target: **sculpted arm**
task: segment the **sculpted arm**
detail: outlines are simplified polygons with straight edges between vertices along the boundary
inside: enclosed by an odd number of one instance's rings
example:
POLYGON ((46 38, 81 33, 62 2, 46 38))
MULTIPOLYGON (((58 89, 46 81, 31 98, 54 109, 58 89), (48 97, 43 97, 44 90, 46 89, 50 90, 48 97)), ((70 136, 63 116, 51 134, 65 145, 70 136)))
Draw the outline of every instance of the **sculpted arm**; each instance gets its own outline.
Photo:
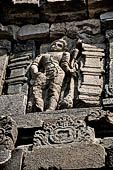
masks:
POLYGON ((66 52, 64 52, 62 57, 61 64, 62 69, 67 73, 69 73, 71 69, 70 66, 69 62, 70 64, 70 53, 66 52))
POLYGON ((63 53, 62 61, 61 62, 61 66, 63 70, 67 73, 69 73, 74 76, 76 77, 76 66, 75 68, 73 61, 74 63, 74 58, 75 60, 78 55, 79 50, 78 52, 77 48, 74 52, 74 57, 72 61, 71 60, 71 65, 70 62, 70 53, 67 52, 63 53))
POLYGON ((33 62, 31 66, 31 74, 34 75, 38 73, 38 66, 40 62, 42 56, 40 55, 41 56, 37 56, 33 62))

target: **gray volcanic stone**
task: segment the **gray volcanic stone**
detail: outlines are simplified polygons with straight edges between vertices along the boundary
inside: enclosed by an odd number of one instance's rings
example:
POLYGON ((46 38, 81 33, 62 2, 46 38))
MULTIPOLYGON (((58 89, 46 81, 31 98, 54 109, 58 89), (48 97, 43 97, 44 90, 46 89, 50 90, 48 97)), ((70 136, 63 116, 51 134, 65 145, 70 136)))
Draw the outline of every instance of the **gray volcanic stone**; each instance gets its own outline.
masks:
POLYGON ((27 97, 26 96, 21 94, 22 95, 4 95, 0 96, 0 115, 9 115, 16 114, 14 115, 19 114, 25 114, 26 112, 27 97))
POLYGON ((10 58, 6 55, 2 56, 0 56, 0 96, 2 94, 3 86, 5 79, 6 72, 6 68, 8 64, 8 58, 10 58))
POLYGON ((50 30, 50 38, 58 38, 64 36, 62 35, 66 35, 71 38, 72 38, 72 39, 77 37, 83 34, 88 34, 93 35, 100 34, 101 30, 100 28, 101 28, 100 20, 98 19, 88 19, 90 20, 76 21, 71 22, 59 23, 55 23, 51 25, 50 30))
POLYGON ((59 169, 77 169, 96 168, 100 168, 105 167, 105 152, 104 148, 100 145, 92 144, 87 145, 85 144, 80 144, 76 145, 59 147, 51 147, 39 148, 35 148, 32 152, 28 152, 24 155, 25 159, 24 162, 24 166, 23 170, 36 170, 42 168, 43 168, 47 169, 51 167, 55 167, 59 169))
POLYGON ((43 38, 41 39, 46 38, 49 36, 49 24, 47 23, 40 23, 42 24, 32 25, 26 25, 20 28, 19 32, 18 33, 18 39, 23 40, 31 39, 35 38, 35 39, 39 38, 43 38))
POLYGON ((0 24, 0 25, 0 36, 4 38, 11 38, 16 39, 18 30, 19 30, 19 27, 15 25, 2 26, 4 25, 0 24))
MULTIPOLYGON (((18 114, 13 115, 12 117, 17 123, 18 128, 28 128, 41 127, 44 120, 48 119, 52 120, 50 119, 56 119, 60 116, 64 116, 68 115, 69 116, 73 116, 79 119, 80 119, 84 120, 88 113, 90 112, 91 108, 79 108, 75 109, 70 109, 58 110, 46 113, 44 112, 28 113, 24 115, 21 115, 21 116, 18 114)), ((94 110, 98 109, 95 106, 94 110)))
POLYGON ((0 165, 0 170, 21 170, 22 166, 23 152, 21 149, 17 149, 12 152, 12 156, 10 160, 4 164, 2 165, 0 165))
POLYGON ((106 162, 107 167, 113 167, 113 137, 107 137, 102 139, 101 138, 101 143, 106 150, 107 153, 106 162))
POLYGON ((102 14, 101 13, 100 18, 102 26, 102 31, 105 31, 113 28, 113 12, 107 12, 102 14))
POLYGON ((101 13, 107 12, 108 11, 112 11, 113 9, 113 1, 111 0, 109 0, 109 2, 106 0, 88 0, 88 6, 89 16, 90 18, 99 17, 101 13))
POLYGON ((102 144, 104 148, 108 149, 112 148, 110 149, 113 149, 113 137, 108 137, 101 139, 101 144, 102 144))

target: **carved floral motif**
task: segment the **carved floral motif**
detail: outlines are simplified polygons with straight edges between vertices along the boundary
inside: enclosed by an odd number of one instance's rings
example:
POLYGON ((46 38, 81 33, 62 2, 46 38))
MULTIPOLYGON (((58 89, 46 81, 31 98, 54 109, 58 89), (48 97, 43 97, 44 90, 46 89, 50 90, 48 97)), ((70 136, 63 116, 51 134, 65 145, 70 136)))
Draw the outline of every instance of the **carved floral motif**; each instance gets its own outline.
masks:
POLYGON ((95 137, 94 134, 94 132, 92 128, 86 127, 86 125, 84 121, 82 120, 75 120, 73 119, 69 116, 63 116, 65 117, 60 117, 57 119, 56 119, 54 123, 44 123, 43 125, 43 129, 41 130, 36 131, 34 137, 34 145, 37 146, 46 145, 63 144, 71 143, 76 142, 80 142, 84 141, 89 142, 93 141, 95 137))

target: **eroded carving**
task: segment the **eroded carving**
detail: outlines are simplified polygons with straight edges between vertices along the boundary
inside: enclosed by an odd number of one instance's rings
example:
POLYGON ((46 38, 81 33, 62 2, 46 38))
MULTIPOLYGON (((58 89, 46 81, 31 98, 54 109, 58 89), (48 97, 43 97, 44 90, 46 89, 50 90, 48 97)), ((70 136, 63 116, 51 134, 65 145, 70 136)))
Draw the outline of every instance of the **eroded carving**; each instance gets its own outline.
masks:
POLYGON ((78 82, 79 86, 78 87, 79 95, 79 99, 83 104, 84 106, 100 105, 100 101, 103 88, 104 78, 104 59, 105 55, 104 50, 105 49, 99 48, 95 45, 86 44, 81 42, 81 56, 79 62, 79 78, 78 82))
POLYGON ((105 98, 103 100, 103 105, 106 107, 113 107, 113 103, 112 105, 113 101, 113 30, 107 30, 106 33, 106 38, 107 42, 106 44, 107 48, 106 52, 107 50, 106 55, 106 78, 105 76, 106 80, 104 81, 106 81, 105 84, 105 98))
POLYGON ((25 43, 16 43, 14 44, 13 55, 10 56, 10 59, 8 67, 9 69, 10 75, 8 75, 6 82, 8 85, 8 94, 20 94, 22 93, 26 95, 28 94, 28 90, 29 72, 30 65, 32 62, 33 57, 34 59, 35 51, 35 44, 34 40, 29 40, 25 43))
POLYGON ((11 151, 15 149, 14 148, 16 142, 18 131, 17 133, 17 128, 16 123, 11 117, 7 116, 1 116, 0 119, 0 164, 1 164, 7 161, 11 158, 11 151))
POLYGON ((31 72, 32 76, 31 85, 32 83, 33 96, 32 100, 34 103, 33 109, 36 111, 45 111, 43 110, 50 111, 54 110, 58 107, 59 108, 69 108, 73 107, 74 93, 74 83, 75 79, 77 76, 77 68, 76 59, 78 56, 79 51, 75 48, 73 60, 70 54, 68 51, 67 44, 66 40, 62 38, 53 42, 50 46, 49 52, 46 53, 36 57, 31 66, 31 72), (65 91, 67 91, 67 94, 65 94, 65 91))
POLYGON ((79 120, 75 119, 75 121, 72 117, 68 116, 63 116, 65 117, 60 117, 52 122, 53 121, 44 122, 43 127, 43 129, 41 130, 36 131, 34 137, 34 146, 50 145, 59 144, 66 144, 76 142, 80 142, 84 141, 89 142, 93 142, 95 138, 94 132, 92 128, 86 126, 85 122, 83 120, 79 120))

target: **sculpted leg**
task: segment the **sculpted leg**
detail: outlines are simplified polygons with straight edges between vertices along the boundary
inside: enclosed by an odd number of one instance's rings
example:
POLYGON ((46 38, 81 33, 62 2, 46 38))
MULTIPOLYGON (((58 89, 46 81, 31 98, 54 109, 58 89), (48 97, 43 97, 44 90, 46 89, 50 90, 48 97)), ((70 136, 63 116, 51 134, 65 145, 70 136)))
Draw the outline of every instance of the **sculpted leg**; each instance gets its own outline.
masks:
POLYGON ((35 105, 36 111, 44 111, 44 104, 43 93, 45 86, 46 82, 46 78, 44 74, 42 73, 40 73, 37 77, 33 86, 33 98, 35 105))
POLYGON ((61 91, 61 89, 64 77, 64 74, 61 74, 63 75, 58 77, 60 78, 57 77, 51 81, 49 86, 48 93, 48 106, 46 112, 49 111, 55 110, 57 106, 59 99, 61 91))

